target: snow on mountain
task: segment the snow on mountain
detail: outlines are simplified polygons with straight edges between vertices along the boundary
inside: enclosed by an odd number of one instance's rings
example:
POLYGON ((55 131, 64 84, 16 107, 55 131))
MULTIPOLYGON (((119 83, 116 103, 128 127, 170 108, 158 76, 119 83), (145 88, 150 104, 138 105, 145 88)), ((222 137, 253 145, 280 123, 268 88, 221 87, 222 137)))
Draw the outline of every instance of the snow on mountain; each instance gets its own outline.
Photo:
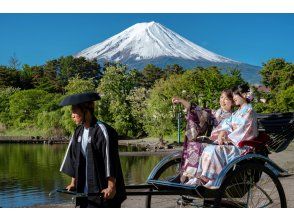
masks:
POLYGON ((147 23, 140 23, 136 24, 116 35, 100 43, 90 47, 80 52, 75 56, 83 56, 89 59, 97 58, 101 59, 103 58, 108 60, 119 61, 124 60, 126 55, 129 56, 135 56, 135 60, 149 59, 164 56, 195 60, 202 59, 213 62, 234 62, 234 61, 211 52, 201 47, 182 37, 176 33, 156 22, 151 22, 147 23), (121 52, 125 50, 125 54, 121 52))
POLYGON ((242 73, 244 78, 250 81, 254 81, 258 80, 255 75, 252 79, 252 77, 260 68, 229 59, 207 50, 195 44, 160 24, 155 22, 151 22, 147 23, 138 23, 111 37, 102 42, 87 48, 75 55, 77 57, 84 57, 88 59, 92 59, 96 58, 102 64, 104 61, 119 62, 126 64, 132 68, 142 69, 146 64, 151 63, 163 67, 168 64, 172 64, 176 63, 186 68, 189 68, 197 66, 209 66, 232 67, 230 68, 238 67, 243 70, 242 73))

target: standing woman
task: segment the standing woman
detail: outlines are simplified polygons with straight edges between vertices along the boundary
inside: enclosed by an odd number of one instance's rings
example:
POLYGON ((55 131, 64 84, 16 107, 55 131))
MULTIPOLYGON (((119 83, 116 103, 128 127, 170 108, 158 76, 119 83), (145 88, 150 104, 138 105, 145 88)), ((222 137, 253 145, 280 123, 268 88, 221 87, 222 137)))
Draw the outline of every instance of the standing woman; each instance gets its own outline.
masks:
POLYGON ((214 144, 208 144, 204 149, 200 159, 196 177, 199 181, 203 183, 208 187, 214 187, 214 182, 221 171, 226 165, 234 159, 252 150, 251 147, 247 146, 239 147, 241 141, 253 139, 258 136, 257 116, 250 103, 252 99, 248 85, 244 84, 233 88, 233 99, 238 109, 232 115, 232 116, 222 121, 212 132, 210 139, 216 143, 214 144))
POLYGON ((77 125, 61 166, 60 171, 72 177, 71 183, 66 187, 69 190, 75 190, 79 193, 103 193, 103 198, 96 195, 85 198, 77 198, 76 205, 82 208, 91 207, 108 207, 117 208, 121 207, 121 203, 126 199, 126 195, 125 188, 118 151, 118 136, 116 131, 111 127, 105 123, 98 121, 94 115, 94 101, 101 99, 97 93, 84 93, 67 96, 60 104, 60 106, 72 105, 72 118, 77 125))

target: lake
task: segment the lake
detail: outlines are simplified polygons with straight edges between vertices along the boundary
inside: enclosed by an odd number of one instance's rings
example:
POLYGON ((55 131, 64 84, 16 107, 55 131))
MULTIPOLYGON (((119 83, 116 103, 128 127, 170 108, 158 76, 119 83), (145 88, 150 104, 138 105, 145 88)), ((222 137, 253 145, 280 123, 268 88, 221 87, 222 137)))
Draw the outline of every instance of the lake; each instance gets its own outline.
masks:
MULTIPOLYGON (((62 188, 67 185, 70 181, 69 177, 59 172, 60 166, 67 147, 67 145, 58 145, 36 144, 32 145, 24 144, 0 144, 0 207, 27 207, 41 204, 62 203, 71 201, 71 196, 56 194, 52 197, 49 197, 49 192, 56 188, 62 188)), ((121 163, 126 184, 135 184, 144 183, 152 169, 160 160, 163 156, 121 156, 121 163)), ((137 150, 125 147, 120 147, 120 151, 124 151, 137 150)))

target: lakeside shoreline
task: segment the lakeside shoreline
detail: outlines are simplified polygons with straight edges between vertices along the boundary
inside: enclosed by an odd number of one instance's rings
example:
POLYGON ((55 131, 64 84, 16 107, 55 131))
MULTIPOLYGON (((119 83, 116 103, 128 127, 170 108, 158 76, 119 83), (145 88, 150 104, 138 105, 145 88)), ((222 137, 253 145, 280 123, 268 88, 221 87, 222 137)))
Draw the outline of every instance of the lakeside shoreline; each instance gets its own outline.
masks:
MULTIPOLYGON (((145 152, 150 151, 155 152, 161 150, 173 149, 180 148, 182 147, 183 143, 178 144, 177 142, 170 143, 167 141, 163 143, 159 143, 157 138, 144 138, 142 139, 122 139, 118 140, 118 145, 120 146, 135 147, 140 148, 141 151, 145 152)), ((57 144, 68 144, 70 139, 69 137, 51 138, 44 138, 40 136, 0 136, 0 144, 12 143, 33 144, 46 144, 50 145, 57 144)))

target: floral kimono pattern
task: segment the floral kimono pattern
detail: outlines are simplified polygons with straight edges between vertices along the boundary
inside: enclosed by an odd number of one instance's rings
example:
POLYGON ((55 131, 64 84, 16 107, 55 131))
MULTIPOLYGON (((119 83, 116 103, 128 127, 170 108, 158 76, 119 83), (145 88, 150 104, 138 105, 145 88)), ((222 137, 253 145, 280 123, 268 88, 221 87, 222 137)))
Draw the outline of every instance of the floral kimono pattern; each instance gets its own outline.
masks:
POLYGON ((241 149, 238 145, 241 141, 250 140, 258 136, 257 116, 251 105, 252 104, 247 104, 232 114, 232 116, 224 120, 213 130, 210 139, 216 142, 219 132, 225 131, 229 143, 222 145, 211 144, 203 145, 203 150, 196 173, 196 177, 206 181, 208 181, 207 186, 214 186, 214 181, 223 168, 234 159, 246 153, 252 149, 248 146, 243 146, 241 149))
POLYGON ((196 173, 199 163, 199 159, 202 153, 203 149, 202 145, 197 138, 201 135, 205 135, 209 128, 217 126, 222 120, 231 116, 231 112, 226 112, 219 108, 217 111, 212 111, 209 109, 204 109, 196 105, 191 104, 190 110, 186 116, 187 122, 183 151, 182 158, 181 171, 182 175, 188 178, 194 177, 196 173))

